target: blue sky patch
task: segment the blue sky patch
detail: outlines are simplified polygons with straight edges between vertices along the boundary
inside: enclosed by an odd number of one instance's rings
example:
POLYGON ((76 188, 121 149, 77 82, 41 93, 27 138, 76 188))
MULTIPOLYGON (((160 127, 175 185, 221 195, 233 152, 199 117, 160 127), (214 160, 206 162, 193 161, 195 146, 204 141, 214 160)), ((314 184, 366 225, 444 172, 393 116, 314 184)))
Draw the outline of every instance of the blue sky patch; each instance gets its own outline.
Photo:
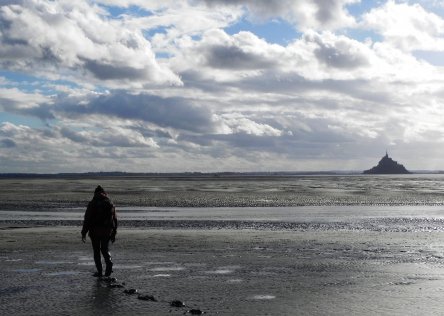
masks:
POLYGON ((287 22, 281 19, 275 19, 262 23, 253 23, 249 21, 245 18, 239 21, 239 22, 228 27, 224 29, 227 33, 231 35, 236 34, 242 31, 248 31, 254 34, 260 38, 264 39, 268 42, 285 46, 301 36, 301 33, 296 30, 294 26, 287 22))
POLYGON ((28 126, 34 128, 42 128, 46 126, 46 123, 39 119, 34 117, 25 116, 4 112, 0 112, 0 123, 8 122, 13 124, 16 125, 23 125, 28 126))

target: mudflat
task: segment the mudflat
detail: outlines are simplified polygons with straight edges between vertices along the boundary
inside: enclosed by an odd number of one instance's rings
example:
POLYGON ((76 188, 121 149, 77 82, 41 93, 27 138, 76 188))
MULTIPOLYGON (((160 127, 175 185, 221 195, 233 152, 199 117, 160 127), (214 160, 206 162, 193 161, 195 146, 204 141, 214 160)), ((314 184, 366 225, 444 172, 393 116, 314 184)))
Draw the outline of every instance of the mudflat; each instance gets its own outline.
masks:
POLYGON ((444 307, 444 232, 403 232, 335 230, 292 231, 286 230, 210 229, 139 229, 122 227, 111 250, 115 264, 113 275, 125 288, 113 288, 91 276, 95 269, 90 244, 81 244, 79 227, 43 227, 14 228, 2 227, 0 234, 0 315, 95 315, 102 314, 125 315, 182 315, 192 309, 199 309, 209 315, 418 315, 440 315, 444 307), (124 289, 136 288, 141 295, 153 295, 158 302, 139 300, 136 295, 124 294, 124 289), (172 300, 184 301, 187 307, 170 307, 172 300))

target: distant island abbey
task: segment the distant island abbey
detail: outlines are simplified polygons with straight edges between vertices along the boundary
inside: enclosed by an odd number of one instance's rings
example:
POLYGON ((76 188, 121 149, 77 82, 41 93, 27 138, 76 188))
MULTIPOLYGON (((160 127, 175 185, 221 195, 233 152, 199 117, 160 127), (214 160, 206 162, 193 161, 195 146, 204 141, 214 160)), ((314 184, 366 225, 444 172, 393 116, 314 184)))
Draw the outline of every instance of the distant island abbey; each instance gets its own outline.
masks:
POLYGON ((400 164, 389 157, 387 151, 386 154, 379 162, 378 165, 370 169, 363 172, 365 174, 409 174, 412 172, 410 172, 401 164, 400 164))

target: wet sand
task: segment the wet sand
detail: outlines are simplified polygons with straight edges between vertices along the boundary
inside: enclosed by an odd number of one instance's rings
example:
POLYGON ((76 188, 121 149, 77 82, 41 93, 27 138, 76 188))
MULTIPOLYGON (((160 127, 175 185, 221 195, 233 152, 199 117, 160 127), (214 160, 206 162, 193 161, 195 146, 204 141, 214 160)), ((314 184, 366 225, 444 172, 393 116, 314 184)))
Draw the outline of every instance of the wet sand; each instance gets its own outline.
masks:
POLYGON ((229 229, 209 230, 148 229, 120 228, 117 242, 111 248, 115 264, 114 276, 128 288, 136 288, 143 294, 153 295, 159 302, 139 301, 136 296, 123 294, 123 288, 112 288, 90 276, 94 269, 90 244, 81 244, 78 227, 42 227, 17 229, 5 228, 0 231, 0 313, 4 315, 95 315, 102 314, 125 315, 182 315, 191 308, 201 309, 209 315, 418 315, 441 315, 444 307, 444 232, 345 231, 315 230, 310 231, 229 229), (174 308, 169 306, 169 302, 176 299, 184 301, 188 307, 174 308))

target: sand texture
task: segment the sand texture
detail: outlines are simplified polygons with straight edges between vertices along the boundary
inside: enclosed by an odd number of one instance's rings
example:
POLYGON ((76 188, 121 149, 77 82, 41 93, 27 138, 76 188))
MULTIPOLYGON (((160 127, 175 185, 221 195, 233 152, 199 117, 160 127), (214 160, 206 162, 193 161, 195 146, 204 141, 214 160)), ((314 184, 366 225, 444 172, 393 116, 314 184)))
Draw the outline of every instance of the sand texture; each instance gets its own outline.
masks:
POLYGON ((138 300, 136 295, 123 294, 124 288, 112 288, 90 276, 94 269, 90 244, 81 244, 78 227, 52 227, 48 228, 0 229, 0 314, 5 315, 182 315, 191 308, 203 310, 209 315, 441 315, 444 307, 444 235, 440 232, 430 232, 312 231, 301 232, 283 231, 231 230, 120 229, 117 242, 111 248, 115 265, 114 274, 119 283, 124 282, 126 289, 135 288, 142 294, 154 295, 158 302, 138 300), (181 300, 188 305, 183 308, 169 307, 172 300, 181 300))

